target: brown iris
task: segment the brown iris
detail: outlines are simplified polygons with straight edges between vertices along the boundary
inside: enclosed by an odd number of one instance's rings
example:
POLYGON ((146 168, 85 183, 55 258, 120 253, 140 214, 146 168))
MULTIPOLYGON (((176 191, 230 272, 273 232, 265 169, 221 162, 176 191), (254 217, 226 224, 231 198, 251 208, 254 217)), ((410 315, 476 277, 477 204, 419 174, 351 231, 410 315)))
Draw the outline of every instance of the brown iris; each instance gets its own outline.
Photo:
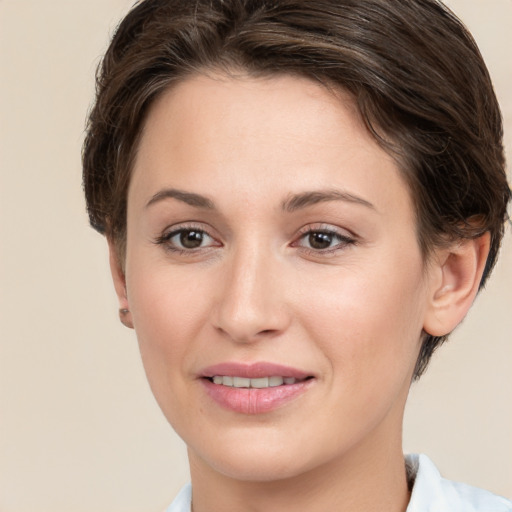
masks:
POLYGON ((200 247, 203 241, 204 237, 204 233, 200 231, 190 230, 180 232, 180 242, 183 247, 187 249, 194 249, 200 247))
POLYGON ((314 232, 309 234, 308 239, 309 243, 312 248, 321 250, 322 249, 326 249, 330 247, 334 236, 330 233, 322 232, 314 232))

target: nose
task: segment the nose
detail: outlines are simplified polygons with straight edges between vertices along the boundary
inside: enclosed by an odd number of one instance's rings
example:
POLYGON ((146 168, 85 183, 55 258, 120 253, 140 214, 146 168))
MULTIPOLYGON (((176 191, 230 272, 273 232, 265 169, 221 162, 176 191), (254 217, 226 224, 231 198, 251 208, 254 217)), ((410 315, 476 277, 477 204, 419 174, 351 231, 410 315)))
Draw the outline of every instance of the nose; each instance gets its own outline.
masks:
POLYGON ((282 269, 278 259, 260 249, 241 251, 224 262, 223 271, 219 278, 222 282, 219 295, 214 308, 214 315, 213 319, 215 328, 225 336, 238 343, 250 343, 263 339, 275 337, 284 332, 288 326, 291 318, 289 308, 285 300, 286 290, 282 269))

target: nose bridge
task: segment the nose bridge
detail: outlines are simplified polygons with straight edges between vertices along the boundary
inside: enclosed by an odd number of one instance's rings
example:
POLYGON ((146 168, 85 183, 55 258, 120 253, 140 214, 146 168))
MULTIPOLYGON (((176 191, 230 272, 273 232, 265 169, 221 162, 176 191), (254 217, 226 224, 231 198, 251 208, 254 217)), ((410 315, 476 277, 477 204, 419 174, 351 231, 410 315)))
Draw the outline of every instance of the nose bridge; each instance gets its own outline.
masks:
POLYGON ((260 338, 281 332, 285 327, 287 322, 285 307, 278 282, 279 270, 279 261, 265 244, 251 243, 233 251, 231 255, 225 262, 222 291, 218 301, 215 321, 217 327, 232 339, 239 342, 250 342, 260 338))

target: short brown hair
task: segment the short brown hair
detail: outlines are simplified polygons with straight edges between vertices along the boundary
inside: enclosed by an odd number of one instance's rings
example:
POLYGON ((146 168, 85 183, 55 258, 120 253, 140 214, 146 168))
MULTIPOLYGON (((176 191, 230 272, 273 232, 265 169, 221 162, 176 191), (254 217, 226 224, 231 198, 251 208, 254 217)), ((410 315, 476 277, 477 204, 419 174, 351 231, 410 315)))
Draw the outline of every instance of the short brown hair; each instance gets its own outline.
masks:
MULTIPOLYGON (((145 0, 136 4, 119 26, 98 70, 96 102, 90 114, 83 150, 84 187, 91 226, 116 241, 122 255, 126 234, 126 200, 132 165, 144 119, 149 107, 164 90, 192 75, 214 69, 228 70, 239 69, 253 75, 291 74, 308 77, 331 87, 341 88, 351 93, 370 132, 397 160, 410 189, 416 208, 418 241, 424 255, 447 240, 475 238, 489 231, 491 247, 482 282, 482 286, 495 263, 503 234, 510 191, 506 179, 501 115, 489 75, 475 42, 463 25, 440 1, 432 0, 145 0)), ((445 338, 425 334, 415 373, 418 378, 425 369, 434 350, 445 338)))

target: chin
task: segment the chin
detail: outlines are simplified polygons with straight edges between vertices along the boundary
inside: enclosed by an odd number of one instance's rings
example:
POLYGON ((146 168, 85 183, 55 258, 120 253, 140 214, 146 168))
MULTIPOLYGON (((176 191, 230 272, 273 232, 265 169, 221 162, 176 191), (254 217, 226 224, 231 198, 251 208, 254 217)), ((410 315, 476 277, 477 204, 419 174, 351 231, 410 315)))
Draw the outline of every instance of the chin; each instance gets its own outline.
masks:
POLYGON ((312 469, 313 465, 305 460, 301 460, 296 457, 282 457, 275 454, 266 454, 260 453, 258 456, 247 453, 242 456, 239 454, 232 454, 231 456, 219 457, 207 461, 207 464, 219 473, 231 479, 249 482, 268 482, 291 479, 307 472, 312 469))
POLYGON ((329 461, 332 456, 332 452, 325 452, 321 446, 309 446, 302 436, 293 437, 287 434, 284 438, 281 432, 269 432, 265 435, 260 431, 258 436, 253 431, 251 436, 246 432, 235 434, 228 432, 224 436, 200 445, 189 445, 189 457, 192 467, 196 465, 208 467, 226 477, 240 481, 253 482, 267 482, 291 479, 309 472, 329 461))

